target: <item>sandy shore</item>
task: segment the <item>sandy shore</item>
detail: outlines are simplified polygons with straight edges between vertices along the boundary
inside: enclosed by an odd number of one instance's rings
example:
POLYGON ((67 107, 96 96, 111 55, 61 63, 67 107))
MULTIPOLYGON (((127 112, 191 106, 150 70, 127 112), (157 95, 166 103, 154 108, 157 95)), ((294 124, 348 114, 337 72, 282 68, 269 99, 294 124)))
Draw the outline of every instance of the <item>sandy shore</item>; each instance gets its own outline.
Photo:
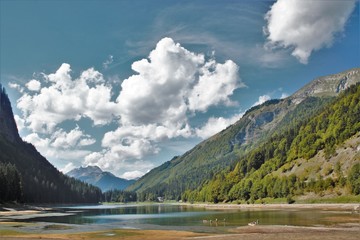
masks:
POLYGON ((36 234, 11 233, 8 235, 2 235, 0 230, 0 239, 12 239, 14 240, 27 239, 102 239, 147 240, 155 239, 162 240, 193 239, 200 239, 209 240, 213 239, 218 240, 233 240, 237 239, 248 240, 286 240, 290 239, 297 240, 321 240, 325 239, 330 240, 355 240, 359 239, 360 230, 360 226, 330 227, 332 228, 320 227, 307 227, 279 226, 276 225, 272 226, 260 226, 250 227, 248 226, 235 228, 226 234, 210 234, 196 233, 187 231, 157 230, 112 230, 76 233, 70 234, 63 233, 53 234, 55 233, 48 234, 44 233, 36 234))

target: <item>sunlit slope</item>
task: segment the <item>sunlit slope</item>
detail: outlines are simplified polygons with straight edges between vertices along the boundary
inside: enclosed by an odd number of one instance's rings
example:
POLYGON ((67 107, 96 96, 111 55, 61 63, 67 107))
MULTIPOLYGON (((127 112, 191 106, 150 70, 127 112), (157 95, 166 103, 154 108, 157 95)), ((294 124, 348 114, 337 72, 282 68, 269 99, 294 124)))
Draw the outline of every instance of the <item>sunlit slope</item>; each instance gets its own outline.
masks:
POLYGON ((186 191, 183 195, 183 200, 216 202, 223 201, 253 201, 264 198, 290 198, 294 196, 303 196, 308 194, 333 195, 352 195, 360 194, 360 150, 359 146, 360 122, 360 82, 343 91, 340 95, 323 106, 318 112, 308 119, 293 121, 289 124, 282 131, 274 132, 269 140, 247 154, 240 156, 236 164, 231 170, 225 169, 215 176, 204 185, 193 191, 186 191))
POLYGON ((127 189, 144 193, 143 197, 147 199, 155 198, 157 196, 164 196, 169 199, 179 199, 182 193, 186 190, 191 190, 196 189, 207 181, 211 179, 218 173, 222 171, 232 169, 240 158, 270 140, 271 135, 277 132, 282 132, 294 125, 306 120, 316 115, 327 104, 342 91, 355 83, 360 81, 360 69, 357 68, 337 74, 318 78, 311 82, 291 96, 285 99, 279 100, 271 100, 259 106, 254 107, 246 112, 246 114, 237 122, 226 129, 199 144, 182 156, 176 157, 151 171, 127 189))

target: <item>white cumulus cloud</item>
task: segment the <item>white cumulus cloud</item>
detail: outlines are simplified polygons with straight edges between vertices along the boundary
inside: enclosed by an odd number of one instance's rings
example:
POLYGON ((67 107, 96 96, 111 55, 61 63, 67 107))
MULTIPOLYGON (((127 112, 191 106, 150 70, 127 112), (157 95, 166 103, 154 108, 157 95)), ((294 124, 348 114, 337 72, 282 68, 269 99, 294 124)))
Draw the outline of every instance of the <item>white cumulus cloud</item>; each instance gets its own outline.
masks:
POLYGON ((24 129, 24 126, 25 120, 20 117, 20 116, 15 114, 14 117, 19 133, 20 132, 24 129))
MULTIPOLYGON (((96 71, 92 68, 86 70, 82 72, 79 78, 73 79, 70 74, 71 69, 69 64, 64 63, 56 72, 48 75, 44 74, 45 80, 50 85, 44 87, 38 92, 32 95, 25 92, 17 102, 17 106, 23 113, 23 119, 25 119, 25 125, 30 128, 33 132, 52 132, 58 124, 66 120, 73 120, 77 121, 84 117, 90 118, 95 125, 105 124, 113 120, 117 107, 116 103, 111 101, 111 86, 106 86, 102 74, 96 71)), ((34 85, 39 80, 31 80, 27 85, 30 90, 35 90, 34 85)))
POLYGON ((331 46, 337 33, 342 32, 349 17, 355 6, 355 0, 323 0, 319 1, 301 0, 278 0, 266 14, 267 25, 264 29, 268 39, 268 45, 292 49, 292 55, 296 57, 301 63, 306 64, 312 52, 322 48, 331 46))
POLYGON ((259 95, 258 101, 257 101, 251 106, 255 106, 260 105, 267 101, 271 99, 272 98, 268 95, 261 95, 260 97, 259 95))
POLYGON ((62 169, 60 169, 61 172, 65 174, 69 172, 73 169, 77 167, 71 162, 69 162, 69 163, 65 165, 62 169))
POLYGON ((21 93, 23 93, 24 92, 24 88, 18 84, 16 83, 9 82, 8 85, 10 88, 15 89, 21 93))
POLYGON ((94 152, 86 156, 83 164, 86 166, 93 165, 98 165, 101 169, 112 172, 130 172, 135 171, 134 168, 139 173, 145 173, 154 167, 153 163, 144 160, 138 159, 127 159, 115 153, 110 150, 104 150, 100 152, 94 152))
MULTIPOLYGON (((97 165, 102 168, 114 172, 128 172, 128 177, 145 173, 154 166, 151 162, 145 161, 146 157, 160 153, 161 142, 179 137, 189 138, 198 135, 204 136, 214 132, 233 122, 233 119, 218 119, 215 127, 211 131, 206 126, 202 129, 193 129, 189 122, 189 116, 193 117, 200 112, 205 112, 213 106, 233 106, 238 103, 230 99, 235 90, 244 86, 239 76, 239 66, 229 59, 223 63, 216 62, 213 55, 207 59, 203 54, 191 52, 169 38, 162 38, 150 53, 148 57, 134 62, 132 66, 134 74, 123 80, 118 94, 113 92, 117 83, 105 78, 101 73, 92 68, 82 71, 78 77, 73 77, 70 64, 64 63, 54 72, 49 74, 42 73, 37 75, 39 79, 33 79, 26 84, 27 88, 17 102, 17 108, 23 112, 17 121, 33 133, 24 138, 35 145, 45 157, 64 159, 72 159, 76 158, 85 165, 97 165), (107 127, 101 142, 101 149, 91 152, 86 147, 101 141, 97 141, 85 132, 80 127, 70 130, 61 129, 64 123, 74 121, 79 124, 83 118, 89 119, 93 124, 100 127, 106 124, 112 124, 107 127), (135 165, 138 172, 134 172, 135 165)), ((108 64, 113 60, 111 55, 108 64)))
POLYGON ((289 95, 286 93, 282 93, 280 99, 283 99, 288 97, 289 95))
POLYGON ((128 179, 129 180, 138 178, 144 175, 145 173, 141 171, 135 170, 136 171, 132 171, 126 172, 119 177, 126 179, 128 179))
MULTIPOLYGON (((169 38, 163 38, 157 44, 155 49, 151 51, 148 58, 137 61, 131 64, 135 74, 124 80, 121 85, 121 90, 117 100, 120 118, 120 124, 116 130, 105 133, 102 142, 102 146, 105 150, 101 152, 91 154, 86 159, 86 164, 96 164, 105 168, 112 166, 115 161, 125 162, 131 159, 138 162, 145 157, 159 152, 158 143, 163 140, 178 137, 189 137, 194 136, 193 130, 188 123, 188 114, 195 114, 199 111, 203 112, 212 106, 223 104, 227 106, 237 104, 229 98, 237 88, 245 86, 240 80, 238 67, 233 61, 229 60, 224 63, 218 63, 213 59, 206 60, 204 55, 191 52, 169 38)), ((142 169, 141 172, 145 172, 150 169, 142 169)))
POLYGON ((45 134, 31 133, 23 138, 27 142, 32 143, 37 149, 40 152, 48 159, 58 159, 67 161, 72 160, 78 161, 85 158, 85 156, 90 155, 91 151, 83 149, 83 141, 87 142, 89 145, 95 143, 96 140, 90 136, 86 134, 78 127, 77 127, 67 132, 62 129, 58 129, 52 134, 45 134))
POLYGON ((53 141, 51 142, 51 146, 57 148, 65 148, 63 149, 73 148, 79 146, 83 146, 90 145, 96 142, 97 141, 89 136, 90 135, 85 134, 78 126, 74 129, 73 129, 69 132, 65 132, 65 131, 61 129, 52 134, 52 137, 53 141))
POLYGON ((36 92, 40 90, 41 89, 41 85, 40 81, 33 79, 34 80, 30 80, 26 85, 26 86, 30 91, 34 91, 36 92))
POLYGON ((221 117, 217 118, 213 117, 209 118, 206 124, 200 128, 198 128, 194 131, 196 131, 196 135, 203 139, 206 139, 223 130, 240 119, 243 115, 243 113, 239 114, 237 114, 229 118, 225 118, 221 117))
POLYGON ((233 61, 229 60, 223 64, 217 63, 214 60, 206 61, 204 55, 191 52, 177 44, 170 38, 164 38, 158 42, 157 46, 150 54, 148 59, 143 59, 133 63, 132 69, 138 73, 124 80, 121 86, 122 90, 117 100, 121 114, 121 119, 123 123, 140 124, 161 124, 167 126, 184 126, 186 118, 187 111, 205 111, 211 106, 231 103, 230 97, 234 90, 242 86, 238 74, 238 67, 233 61))
POLYGON ((238 67, 233 61, 229 60, 223 64, 217 63, 213 60, 211 60, 204 65, 201 70, 201 74, 199 78, 198 82, 194 87, 190 94, 189 99, 189 110, 195 110, 206 111, 209 106, 216 105, 223 103, 226 105, 232 105, 236 104, 229 99, 229 98, 238 87, 244 87, 245 85, 239 83, 238 78, 238 67))

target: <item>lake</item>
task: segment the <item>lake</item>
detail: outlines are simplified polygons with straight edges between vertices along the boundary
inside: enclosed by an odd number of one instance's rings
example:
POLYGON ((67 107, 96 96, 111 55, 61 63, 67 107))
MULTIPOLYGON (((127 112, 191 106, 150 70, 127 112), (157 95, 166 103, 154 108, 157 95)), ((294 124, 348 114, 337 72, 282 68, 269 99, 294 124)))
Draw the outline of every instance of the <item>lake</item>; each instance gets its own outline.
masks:
POLYGON ((328 226, 340 223, 342 219, 349 217, 352 212, 346 211, 328 211, 313 209, 283 209, 279 210, 261 209, 224 209, 218 210, 186 205, 164 204, 127 204, 121 205, 116 204, 112 205, 81 206, 63 207, 57 207, 56 210, 70 215, 63 216, 41 217, 29 219, 28 221, 35 222, 47 222, 73 224, 96 224, 114 226, 123 226, 123 228, 158 229, 188 229, 190 228, 195 231, 212 231, 213 228, 224 229, 240 226, 245 226, 250 222, 258 220, 260 225, 281 225, 304 226, 328 226))

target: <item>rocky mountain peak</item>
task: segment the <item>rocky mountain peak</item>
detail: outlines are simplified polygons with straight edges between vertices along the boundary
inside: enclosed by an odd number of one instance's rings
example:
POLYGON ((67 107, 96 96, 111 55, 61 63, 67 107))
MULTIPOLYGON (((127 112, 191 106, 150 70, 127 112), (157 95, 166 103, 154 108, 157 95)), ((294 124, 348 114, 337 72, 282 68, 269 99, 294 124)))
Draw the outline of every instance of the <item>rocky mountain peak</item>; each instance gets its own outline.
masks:
POLYGON ((5 88, 0 84, 0 134, 2 134, 5 138, 11 142, 14 142, 20 140, 20 135, 19 137, 17 126, 14 117, 10 101, 6 92, 5 88))
POLYGON ((298 91, 291 96, 291 99, 293 103, 297 104, 301 102, 308 97, 318 97, 331 96, 335 96, 344 90, 360 81, 360 68, 355 68, 336 74, 331 75, 317 78, 306 85, 298 91))
POLYGON ((98 166, 86 166, 88 167, 84 167, 76 168, 65 174, 67 175, 96 186, 102 189, 102 191, 107 191, 112 189, 116 189, 123 190, 136 181, 132 180, 128 180, 117 177, 111 173, 106 171, 102 171, 98 166))

